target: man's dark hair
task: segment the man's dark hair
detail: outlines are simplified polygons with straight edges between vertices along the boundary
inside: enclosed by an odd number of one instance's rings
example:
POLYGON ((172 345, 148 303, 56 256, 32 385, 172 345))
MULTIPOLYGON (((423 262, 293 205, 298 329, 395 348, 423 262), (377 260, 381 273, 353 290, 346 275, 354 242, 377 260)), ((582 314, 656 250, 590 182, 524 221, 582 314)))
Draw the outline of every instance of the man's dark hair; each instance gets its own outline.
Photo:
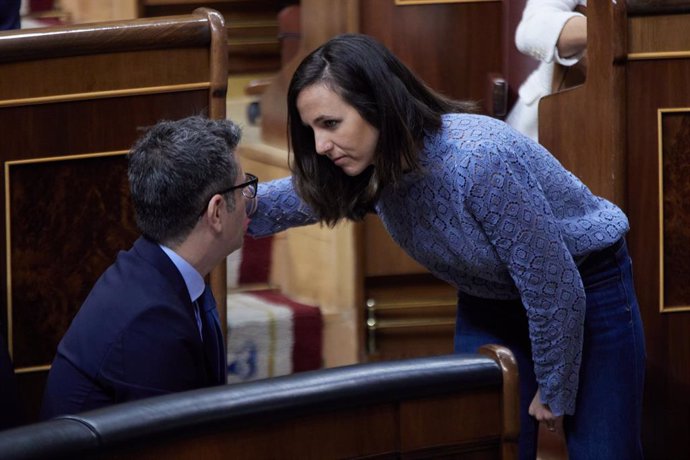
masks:
MULTIPOLYGON (((157 242, 169 245, 179 244, 187 237, 198 221, 200 215, 214 193, 233 186, 237 178, 238 167, 233 154, 241 136, 240 127, 228 120, 212 120, 199 116, 194 116, 176 121, 163 121, 150 128, 133 146, 129 154, 128 178, 138 226, 145 236, 157 242)), ((230 208, 234 208, 234 193, 227 193, 226 199, 230 208)))

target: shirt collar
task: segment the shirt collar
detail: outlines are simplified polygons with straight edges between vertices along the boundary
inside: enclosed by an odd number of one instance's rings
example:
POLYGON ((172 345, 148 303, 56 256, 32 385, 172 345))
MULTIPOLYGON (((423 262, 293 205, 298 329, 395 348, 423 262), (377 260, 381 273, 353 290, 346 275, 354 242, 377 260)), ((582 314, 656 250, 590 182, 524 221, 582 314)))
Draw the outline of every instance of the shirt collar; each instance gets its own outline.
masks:
POLYGON ((199 272, 190 264, 173 250, 166 246, 159 244, 164 253, 169 257, 184 279, 190 298, 194 302, 202 295, 205 288, 205 283, 203 278, 199 272))

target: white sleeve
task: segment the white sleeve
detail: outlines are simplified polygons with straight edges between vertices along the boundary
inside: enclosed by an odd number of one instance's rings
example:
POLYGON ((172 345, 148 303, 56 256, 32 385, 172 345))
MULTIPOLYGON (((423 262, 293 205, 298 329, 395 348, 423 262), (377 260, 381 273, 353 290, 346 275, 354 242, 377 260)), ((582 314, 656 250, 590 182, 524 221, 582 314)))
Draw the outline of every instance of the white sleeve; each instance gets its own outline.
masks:
POLYGON ((563 65, 574 65, 583 55, 578 55, 564 59, 559 56, 556 47, 557 41, 566 22, 571 18, 582 15, 573 10, 582 2, 575 0, 528 0, 521 20, 516 30, 515 42, 518 49, 523 53, 544 62, 551 62, 555 61, 563 65))

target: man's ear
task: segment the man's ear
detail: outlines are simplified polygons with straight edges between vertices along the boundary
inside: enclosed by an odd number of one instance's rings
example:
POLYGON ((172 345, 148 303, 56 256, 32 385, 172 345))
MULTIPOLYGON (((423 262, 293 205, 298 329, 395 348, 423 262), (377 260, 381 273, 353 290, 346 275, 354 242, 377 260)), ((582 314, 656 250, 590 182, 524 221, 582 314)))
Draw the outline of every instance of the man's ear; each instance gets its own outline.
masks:
POLYGON ((206 212, 206 217, 208 220, 210 227, 219 233, 222 229, 222 224, 221 213, 223 208, 226 204, 223 198, 220 194, 215 194, 209 201, 208 206, 206 212))

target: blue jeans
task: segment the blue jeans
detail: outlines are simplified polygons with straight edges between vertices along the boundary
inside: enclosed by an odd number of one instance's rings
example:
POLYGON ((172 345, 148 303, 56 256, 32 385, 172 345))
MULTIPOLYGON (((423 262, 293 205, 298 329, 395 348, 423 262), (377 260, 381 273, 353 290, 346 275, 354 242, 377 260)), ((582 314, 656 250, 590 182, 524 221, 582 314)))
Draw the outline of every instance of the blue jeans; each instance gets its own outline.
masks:
MULTIPOLYGON (((643 330, 632 278, 632 267, 625 242, 622 240, 612 246, 587 257, 579 267, 586 293, 586 310, 583 348, 575 415, 564 417, 564 428, 570 460, 593 459, 612 459, 631 460, 643 458, 640 437, 643 387, 645 367, 645 350, 643 330)), ((529 406, 537 390, 525 309, 519 300, 502 301, 479 298, 460 293, 454 349, 458 352, 475 352, 479 346, 489 343, 501 344, 510 348, 517 360, 520 376, 520 416, 521 430, 519 443, 520 459, 536 459, 538 424, 528 413, 529 406)))

